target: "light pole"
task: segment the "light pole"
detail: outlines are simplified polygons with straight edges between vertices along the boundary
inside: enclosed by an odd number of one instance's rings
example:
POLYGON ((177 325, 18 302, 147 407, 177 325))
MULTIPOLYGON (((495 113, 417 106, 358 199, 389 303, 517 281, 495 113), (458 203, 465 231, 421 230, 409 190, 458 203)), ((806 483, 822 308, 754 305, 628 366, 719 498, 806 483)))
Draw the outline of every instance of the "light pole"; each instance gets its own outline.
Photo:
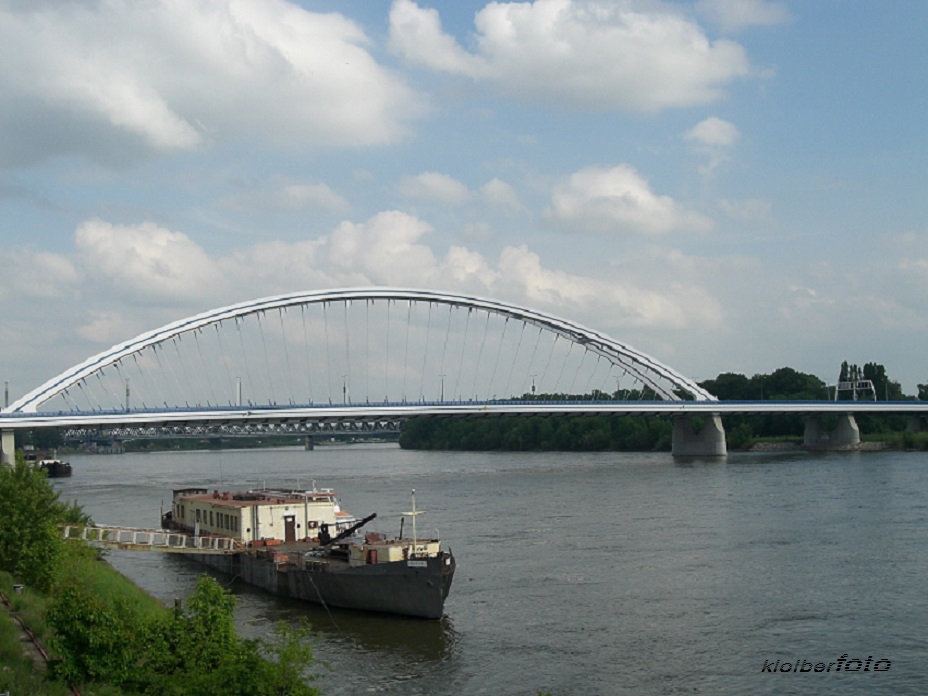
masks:
POLYGON ((439 376, 441 381, 440 382, 440 402, 444 403, 444 379, 446 375, 444 374, 440 374, 439 376))

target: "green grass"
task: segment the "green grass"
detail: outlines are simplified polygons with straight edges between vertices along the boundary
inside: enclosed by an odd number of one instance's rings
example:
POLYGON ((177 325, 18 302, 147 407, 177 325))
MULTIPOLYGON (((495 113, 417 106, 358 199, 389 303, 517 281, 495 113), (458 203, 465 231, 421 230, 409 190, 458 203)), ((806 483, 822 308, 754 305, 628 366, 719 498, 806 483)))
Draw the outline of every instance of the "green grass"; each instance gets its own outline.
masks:
MULTIPOLYGON (((146 619, 168 611, 165 607, 88 550, 82 550, 75 544, 66 555, 61 569, 63 578, 84 587, 142 619, 146 619)), ((54 696, 72 694, 67 685, 45 680, 44 670, 38 670, 32 660, 23 654, 20 625, 5 611, 0 611, 0 692, 8 691, 12 694, 34 694, 40 696, 54 696)), ((13 592, 13 585, 18 583, 8 572, 0 572, 0 588, 10 601, 13 609, 26 623, 52 658, 55 652, 50 645, 51 630, 45 622, 46 609, 53 600, 26 587, 20 592, 13 592)), ((83 696, 118 696, 126 692, 110 686, 93 684, 77 686, 83 696)))
MULTIPOLYGON (((44 681, 44 671, 23 653, 23 634, 20 625, 5 608, 0 611, 0 671, 0 691, 8 691, 12 694, 34 694, 38 696, 63 696, 71 693, 65 684, 44 681)), ((20 593, 14 593, 13 588, 15 581, 9 573, 0 572, 0 589, 10 601, 13 609, 37 635, 45 629, 44 618, 45 599, 33 593, 27 587, 20 593)))

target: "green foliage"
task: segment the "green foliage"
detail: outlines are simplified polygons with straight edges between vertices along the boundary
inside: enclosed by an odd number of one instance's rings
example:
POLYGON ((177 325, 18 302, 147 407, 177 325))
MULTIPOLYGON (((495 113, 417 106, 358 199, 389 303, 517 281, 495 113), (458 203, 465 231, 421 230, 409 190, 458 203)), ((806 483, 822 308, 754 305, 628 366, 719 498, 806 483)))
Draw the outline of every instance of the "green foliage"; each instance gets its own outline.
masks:
POLYGON ((55 584, 62 548, 57 525, 67 516, 78 515, 76 509, 70 509, 59 501, 57 494, 48 483, 44 472, 25 462, 20 455, 13 467, 0 466, 0 569, 8 571, 21 578, 26 583, 47 591, 55 584))
POLYGON ((516 418, 477 416, 466 418, 443 419, 420 418, 407 420, 400 438, 400 446, 409 449, 489 451, 648 451, 653 450, 670 451, 672 436, 672 421, 662 417, 602 416, 533 416, 516 418))
MULTIPOLYGON (((866 393, 859 398, 896 401, 908 399, 902 392, 901 385, 897 382, 890 380, 883 365, 878 363, 866 363, 862 369, 857 365, 844 361, 841 366, 839 377, 839 382, 843 382, 863 380, 869 380, 873 386, 873 393, 866 393)), ((854 391, 843 391, 838 394, 839 400, 850 400, 854 398, 854 391)))
POLYGON ((307 672, 314 663, 311 647, 307 639, 308 631, 279 626, 272 641, 245 640, 236 635, 234 620, 235 599, 213 579, 202 575, 185 608, 179 605, 171 611, 148 612, 145 604, 133 603, 120 594, 113 598, 99 592, 100 581, 89 583, 93 590, 74 584, 63 589, 48 613, 48 623, 56 631, 52 645, 58 657, 52 664, 52 676, 71 683, 110 684, 131 692, 176 696, 209 696, 218 693, 230 696, 318 696, 319 691, 307 684, 311 677, 307 672))
MULTIPOLYGON (((660 417, 620 416, 538 416, 516 417, 475 416, 444 419, 427 418, 411 419, 405 423, 400 439, 401 447, 409 449, 507 451, 669 451, 672 443, 672 419, 660 417)), ((721 400, 749 401, 766 400, 801 401, 829 399, 829 388, 820 378, 784 366, 769 374, 756 374, 750 378, 738 373, 723 373, 712 379, 699 384, 721 400)), ((732 415, 723 417, 729 449, 748 449, 759 439, 799 439, 804 436, 805 422, 802 415, 769 414, 765 415, 732 415)), ((854 375, 873 381, 876 390, 891 399, 904 399, 899 384, 888 379, 884 366, 870 362, 861 368, 843 363, 841 374, 847 377, 854 375)), ((861 416, 856 419, 862 432, 890 433, 904 430, 908 421, 902 416, 861 416)), ((610 396, 597 392, 591 395, 574 396, 562 394, 524 394, 520 400, 548 400, 599 399, 610 396)), ((611 397, 631 400, 655 398, 653 393, 624 392, 611 397)), ((928 385, 919 385, 920 397, 928 401, 928 385)), ((823 427, 829 427, 826 417, 823 427)))
POLYGON ((319 692, 308 686, 306 671, 313 663, 312 651, 302 634, 283 628, 277 628, 277 639, 271 643, 239 639, 235 632, 234 617, 235 599, 213 579, 202 575, 185 609, 178 607, 168 616, 147 626, 138 652, 146 657, 132 681, 135 688, 143 692, 171 695, 209 696, 213 694, 270 696, 274 695, 313 696, 319 692), (265 652, 278 658, 274 660, 264 658, 265 652))
MULTIPOLYGON (((31 588, 52 596, 27 611, 34 632, 46 636, 54 658, 50 668, 51 677, 70 683, 93 683, 94 693, 153 693, 175 695, 317 696, 318 692, 307 683, 314 658, 305 632, 281 628, 271 642, 243 640, 235 634, 234 597, 205 575, 184 608, 169 611, 99 560, 95 550, 80 542, 62 540, 57 525, 63 522, 83 524, 90 522, 79 506, 62 504, 41 471, 19 459, 14 467, 0 467, 0 581, 8 586, 15 575, 31 588), (49 609, 41 611, 46 600, 49 609)), ((21 682, 18 671, 9 671, 0 683, 16 687, 16 693, 59 693, 58 689, 34 688, 26 675, 21 682)), ((4 633, 0 631, 0 655, 5 655, 4 633)), ((24 595, 17 595, 17 602, 24 602, 24 595)))
POLYGON ((121 614, 101 598, 80 587, 70 586, 62 591, 48 613, 47 621, 56 634, 52 644, 59 656, 50 666, 53 677, 69 683, 80 683, 91 681, 123 683, 131 670, 131 633, 121 614))

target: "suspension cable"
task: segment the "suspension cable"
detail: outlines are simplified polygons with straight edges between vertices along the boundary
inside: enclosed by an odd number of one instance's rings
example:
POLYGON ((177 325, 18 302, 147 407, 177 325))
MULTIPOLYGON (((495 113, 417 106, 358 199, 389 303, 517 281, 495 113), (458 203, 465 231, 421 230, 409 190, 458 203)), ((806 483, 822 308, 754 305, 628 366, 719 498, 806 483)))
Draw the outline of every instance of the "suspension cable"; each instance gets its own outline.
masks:
POLYGON ((211 378, 206 361, 205 361, 201 346, 199 341, 198 334, 202 332, 202 328, 196 328, 193 332, 198 353, 203 367, 203 371, 206 376, 208 389, 213 403, 218 406, 218 401, 213 387, 211 378))
POLYGON ((461 360, 459 364, 457 377, 455 381, 454 392, 458 394, 459 398, 463 398, 459 386, 463 369, 464 358, 466 354, 466 350, 469 328, 469 322, 473 309, 468 307, 468 310, 465 321, 465 326, 463 339, 461 345, 461 360))
POLYGON ((388 381, 389 377, 390 337, 391 339, 391 306, 393 302, 389 297, 386 301, 387 318, 386 325, 386 337, 385 344, 386 346, 384 364, 384 403, 387 404, 389 397, 389 385, 388 381))
POLYGON ((328 401, 331 406, 332 402, 332 375, 330 354, 329 341, 329 335, 327 313, 327 308, 328 302, 322 302, 325 341, 326 363, 327 368, 326 371, 328 386, 328 401))
POLYGON ((350 384, 351 374, 350 343, 350 334, 348 316, 351 300, 344 300, 344 307, 345 343, 345 357, 346 371, 347 375, 343 384, 343 400, 347 403, 349 395, 348 390, 350 384))
MULTIPOLYGON (((480 371, 480 365, 486 341, 488 328, 491 313, 487 312, 487 317, 484 328, 484 332, 477 358, 477 360, 474 371, 474 377, 471 391, 475 400, 477 399, 476 388, 477 379, 480 371)), ((490 396, 487 393, 487 398, 490 396)))
POLYGON ((428 303, 427 322, 424 351, 423 349, 423 358, 422 369, 420 379, 419 400, 424 402, 424 385, 426 368, 428 353, 431 324, 432 303, 430 300, 428 303))
POLYGON ((511 392, 510 386, 514 373, 515 366, 521 347, 525 331, 527 325, 525 321, 521 321, 521 328, 517 345, 515 349, 507 378, 505 393, 507 394, 506 399, 514 396, 511 392))
POLYGON ((556 345, 561 335, 556 333, 554 340, 551 344, 551 348, 548 355, 541 377, 541 382, 545 384, 548 370, 556 345))
POLYGON ((305 311, 306 307, 305 303, 300 305, 302 327, 304 343, 304 355, 307 379, 308 387, 308 397, 309 405, 313 403, 312 377, 308 334, 306 326, 306 320, 305 311))
POLYGON ((538 333, 532 352, 530 361, 528 363, 528 368, 524 382, 523 395, 527 393, 528 381, 531 376, 531 371, 534 364, 534 361, 541 335, 543 330, 542 327, 538 327, 538 333))
MULTIPOLYGON (((561 362, 560 368, 557 379, 556 379, 553 393, 557 394, 565 367, 573 349, 576 344, 572 341, 570 341, 567 354, 561 362)), ((553 356, 553 345, 551 354, 553 356)), ((555 344, 557 340, 555 339, 555 344)), ((549 360, 550 362, 550 355, 549 360)))
POLYGON ((241 325, 245 319, 240 320, 240 317, 235 317, 235 323, 239 339, 240 346, 242 353, 242 359, 245 369, 249 390, 249 397, 246 402, 250 405, 254 403, 251 397, 256 395, 253 378, 251 377, 250 362, 245 348, 241 325))
MULTIPOLYGON (((218 357, 219 362, 225 367, 228 388, 232 388, 235 383, 232 377, 229 367, 229 359, 231 356, 227 354, 222 341, 222 333, 220 326, 222 321, 212 324, 216 332, 220 354, 218 357)), ((230 406, 234 403, 230 397, 229 402, 230 406)))
POLYGON ((404 358, 403 380, 402 385, 402 399, 405 404, 407 398, 406 390, 409 342, 409 336, 411 321, 411 314, 413 301, 409 299, 407 307, 406 339, 404 358))
POLYGON ((269 405, 276 404, 276 396, 271 373, 269 355, 267 348, 267 344, 262 322, 260 317, 264 314, 263 310, 255 313, 256 318, 265 360, 265 373, 267 381, 268 396, 267 401, 269 405))
MULTIPOLYGON (((186 366, 179 349, 177 338, 175 335, 171 340, 172 340, 184 380, 184 385, 190 385, 191 383, 186 372, 186 366)), ((184 395, 184 389, 178 381, 179 395, 184 395)), ((189 407, 189 399, 184 399, 185 404, 189 407)))
MULTIPOLYGON (((498 369, 500 356, 502 352, 502 348, 505 342, 506 332, 508 327, 509 317, 506 316, 504 322, 498 349, 497 348, 495 357, 494 365, 488 385, 488 390, 487 394, 488 400, 492 390, 492 386, 495 381, 495 376, 498 369)), ((488 314, 488 322, 489 320, 489 312, 488 314)))
POLYGON ((286 382, 288 400, 290 405, 294 404, 292 387, 294 381, 289 358, 288 341, 286 335, 286 331, 284 319, 285 307, 278 307, 281 330, 281 341, 283 345, 283 349, 288 378, 286 382))

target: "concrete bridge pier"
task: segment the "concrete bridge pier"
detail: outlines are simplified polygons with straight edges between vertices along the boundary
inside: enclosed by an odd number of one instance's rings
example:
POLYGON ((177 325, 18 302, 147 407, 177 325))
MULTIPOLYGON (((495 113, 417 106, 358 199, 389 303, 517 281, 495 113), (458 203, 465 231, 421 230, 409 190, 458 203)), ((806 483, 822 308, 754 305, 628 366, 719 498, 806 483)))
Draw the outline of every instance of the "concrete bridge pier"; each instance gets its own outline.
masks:
POLYGON ((928 417, 921 415, 911 415, 906 430, 913 433, 918 433, 928 431, 928 417))
POLYGON ((672 456, 702 457, 727 456, 727 446, 724 428, 719 414, 712 414, 703 416, 679 416, 674 418, 672 438, 672 456), (697 432, 693 426, 700 423, 701 427, 697 432))
POLYGON ((0 433, 0 464, 7 464, 12 465, 15 461, 15 443, 13 430, 2 430, 0 433))
POLYGON ((306 451, 310 451, 314 449, 314 439, 312 435, 306 435, 304 441, 304 448, 306 451))
POLYGON ((852 413, 838 414, 838 422, 835 428, 830 431, 824 430, 821 425, 820 417, 816 415, 807 416, 805 421, 804 448, 812 450, 844 450, 857 449, 861 443, 859 428, 852 413))

